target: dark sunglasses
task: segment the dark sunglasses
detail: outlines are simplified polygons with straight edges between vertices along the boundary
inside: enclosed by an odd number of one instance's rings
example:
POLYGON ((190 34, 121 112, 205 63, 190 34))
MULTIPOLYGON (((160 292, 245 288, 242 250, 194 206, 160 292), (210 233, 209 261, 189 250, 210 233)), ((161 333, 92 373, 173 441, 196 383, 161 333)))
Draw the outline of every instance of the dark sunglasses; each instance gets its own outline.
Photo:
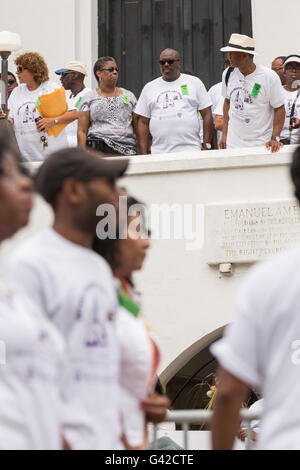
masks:
POLYGON ((169 60, 161 60, 160 59, 159 64, 162 66, 166 64, 167 62, 169 65, 173 65, 174 63, 179 61, 179 59, 174 59, 176 60, 171 59, 169 60))
POLYGON ((119 72, 119 68, 117 67, 112 67, 108 68, 104 68, 99 71, 107 71, 111 73, 114 71, 119 72))
POLYGON ((66 76, 73 73, 73 71, 69 71, 61 73, 61 78, 65 77, 66 76))
POLYGON ((22 73, 22 72, 25 68, 22 66, 17 66, 17 73, 22 73))
POLYGON ((300 64, 296 65, 287 64, 285 67, 285 70, 300 70, 300 64))
POLYGON ((12 79, 11 79, 9 80, 8 81, 8 85, 12 85, 16 83, 16 81, 12 79))

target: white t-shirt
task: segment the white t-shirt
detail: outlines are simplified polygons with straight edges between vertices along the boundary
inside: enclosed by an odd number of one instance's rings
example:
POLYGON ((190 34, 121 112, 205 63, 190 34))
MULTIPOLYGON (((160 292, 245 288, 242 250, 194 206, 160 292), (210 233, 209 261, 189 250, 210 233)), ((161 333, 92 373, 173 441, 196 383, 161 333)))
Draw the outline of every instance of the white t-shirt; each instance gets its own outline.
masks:
POLYGON ((230 100, 229 120, 227 140, 227 148, 237 148, 263 146, 269 141, 272 135, 274 115, 274 109, 278 108, 284 104, 284 97, 282 91, 282 87, 279 76, 273 71, 261 65, 256 65, 256 69, 252 74, 245 76, 240 72, 238 68, 234 69, 230 76, 227 88, 225 82, 227 71, 226 69, 223 74, 222 89, 222 96, 230 100))
MULTIPOLYGON (((68 107, 68 111, 77 110, 78 112, 83 97, 92 90, 89 88, 85 87, 84 89, 74 96, 70 91, 66 91, 68 107)), ((70 147, 77 147, 78 143, 77 141, 78 119, 70 123, 66 128, 67 137, 68 139, 68 143, 70 147)))
POLYGON ((64 343, 60 334, 57 330, 17 286, 9 280, 7 272, 1 270, 0 279, 0 420, 0 450, 59 450, 62 446, 62 436, 59 386, 64 350, 64 343))
POLYGON ((119 438, 119 403, 118 399, 119 359, 115 322, 115 315, 118 307, 111 270, 105 260, 91 250, 72 243, 59 235, 51 228, 39 233, 18 248, 13 257, 15 276, 33 299, 48 315, 64 336, 68 345, 67 364, 62 382, 63 404, 63 422, 65 436, 73 449, 116 449, 119 438))
POLYGON ((37 130, 36 123, 34 119, 34 114, 35 104, 38 98, 43 95, 49 94, 60 86, 54 82, 46 81, 39 86, 36 90, 29 91, 26 84, 22 84, 14 89, 9 99, 8 106, 10 110, 10 117, 14 119, 14 128, 20 151, 25 161, 43 161, 48 154, 68 146, 67 134, 65 129, 60 133, 58 137, 51 136, 47 136, 49 146, 44 149, 40 140, 42 134, 37 130))
POLYGON ((235 313, 233 321, 227 329, 224 338, 211 347, 211 351, 217 358, 223 368, 248 385, 260 391, 264 398, 264 407, 263 416, 260 422, 259 440, 257 445, 257 449, 300 449, 300 409, 299 405, 300 385, 300 280, 300 244, 296 244, 288 250, 254 267, 249 274, 239 294, 235 313))
MULTIPOLYGON (((290 92, 283 87, 283 92, 285 99, 285 103, 286 117, 285 121, 284 126, 281 133, 281 139, 290 138, 290 122, 292 107, 297 97, 296 105, 295 106, 294 117, 300 118, 300 96, 297 96, 298 91, 290 92)), ((300 128, 298 129, 293 129, 291 136, 291 144, 298 144, 300 136, 300 128)))
POLYGON ((212 105, 211 101, 203 83, 199 78, 185 74, 181 74, 177 80, 170 82, 166 81, 161 77, 152 81, 145 86, 138 101, 135 111, 136 114, 150 118, 150 131, 153 140, 151 151, 153 154, 201 150, 200 123, 198 112, 212 105))

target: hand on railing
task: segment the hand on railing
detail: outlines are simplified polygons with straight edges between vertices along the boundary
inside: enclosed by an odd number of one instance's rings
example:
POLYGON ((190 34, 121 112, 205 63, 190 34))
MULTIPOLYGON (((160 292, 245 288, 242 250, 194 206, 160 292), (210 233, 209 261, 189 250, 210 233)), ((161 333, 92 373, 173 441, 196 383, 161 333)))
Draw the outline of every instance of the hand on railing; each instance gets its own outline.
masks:
POLYGON ((147 422, 150 422, 156 424, 162 422, 165 418, 167 411, 170 406, 170 402, 168 398, 164 395, 160 395, 156 393, 151 393, 146 399, 142 401, 141 406, 144 411, 145 411, 146 417, 147 422))

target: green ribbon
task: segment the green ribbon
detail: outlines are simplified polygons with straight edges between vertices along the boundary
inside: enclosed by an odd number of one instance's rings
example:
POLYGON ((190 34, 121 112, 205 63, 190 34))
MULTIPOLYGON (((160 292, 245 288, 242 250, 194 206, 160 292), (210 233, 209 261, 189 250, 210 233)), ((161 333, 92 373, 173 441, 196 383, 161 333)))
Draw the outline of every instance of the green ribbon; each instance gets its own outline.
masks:
POLYGON ((118 297, 119 305, 123 307, 136 318, 138 317, 141 309, 140 308, 136 303, 121 290, 118 290, 118 297))
POLYGON ((186 95, 187 97, 189 94, 188 87, 187 85, 183 85, 181 86, 182 94, 182 95, 186 95))
POLYGON ((261 85, 257 83, 255 83, 251 94, 252 97, 257 98, 259 94, 261 89, 261 85))
POLYGON ((40 97, 39 96, 36 102, 35 105, 37 108, 40 104, 40 97))
POLYGON ((80 104, 82 100, 82 97, 80 97, 76 103, 75 106, 76 109, 78 109, 80 104))
POLYGON ((123 102, 128 105, 130 104, 130 102, 129 97, 125 94, 123 94, 123 102))

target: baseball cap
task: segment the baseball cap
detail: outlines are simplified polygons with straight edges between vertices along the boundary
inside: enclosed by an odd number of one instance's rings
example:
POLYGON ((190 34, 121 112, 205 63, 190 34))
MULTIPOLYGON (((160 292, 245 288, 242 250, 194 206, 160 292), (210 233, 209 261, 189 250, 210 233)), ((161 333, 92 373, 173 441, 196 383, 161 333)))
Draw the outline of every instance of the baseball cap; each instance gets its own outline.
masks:
POLYGON ((64 181, 71 178, 84 182, 92 181, 98 178, 107 178, 115 180, 124 175, 129 163, 129 159, 119 158, 107 159, 99 156, 95 153, 81 148, 68 148, 58 151, 49 156, 41 166, 38 171, 35 177, 35 186, 38 193, 50 204, 54 206, 56 198, 62 188, 64 181))
POLYGON ((54 72, 58 75, 62 75, 61 74, 66 72, 71 71, 79 72, 86 76, 88 75, 87 69, 86 65, 81 62, 73 60, 74 61, 70 61, 64 66, 66 67, 57 70, 54 72))

